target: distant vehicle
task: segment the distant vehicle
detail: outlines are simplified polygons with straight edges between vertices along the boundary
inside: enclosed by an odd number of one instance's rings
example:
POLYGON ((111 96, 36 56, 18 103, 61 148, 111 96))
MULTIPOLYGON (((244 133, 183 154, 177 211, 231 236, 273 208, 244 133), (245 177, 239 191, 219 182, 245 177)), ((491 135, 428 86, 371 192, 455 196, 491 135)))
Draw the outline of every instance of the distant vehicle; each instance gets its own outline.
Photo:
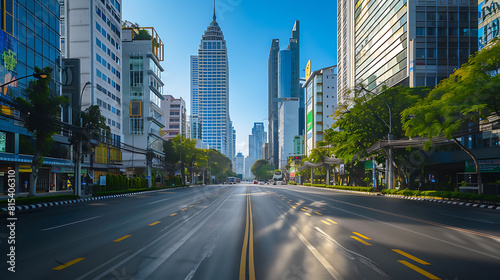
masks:
POLYGON ((253 184, 257 184, 259 183, 255 180, 254 179, 253 184))
POLYGON ((283 175, 281 171, 276 171, 275 173, 274 171, 273 178, 274 181, 279 180, 283 180, 283 175))
POLYGON ((227 183, 230 184, 234 184, 242 182, 240 181, 242 180, 238 177, 227 177, 227 183))

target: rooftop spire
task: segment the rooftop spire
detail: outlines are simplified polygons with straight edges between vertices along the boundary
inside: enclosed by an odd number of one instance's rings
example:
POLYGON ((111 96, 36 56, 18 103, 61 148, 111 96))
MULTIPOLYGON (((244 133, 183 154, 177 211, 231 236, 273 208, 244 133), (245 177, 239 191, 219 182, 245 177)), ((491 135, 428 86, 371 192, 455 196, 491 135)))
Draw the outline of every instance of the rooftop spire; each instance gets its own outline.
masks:
POLYGON ((214 1, 214 8, 213 17, 213 21, 216 21, 215 7, 215 0, 214 1))

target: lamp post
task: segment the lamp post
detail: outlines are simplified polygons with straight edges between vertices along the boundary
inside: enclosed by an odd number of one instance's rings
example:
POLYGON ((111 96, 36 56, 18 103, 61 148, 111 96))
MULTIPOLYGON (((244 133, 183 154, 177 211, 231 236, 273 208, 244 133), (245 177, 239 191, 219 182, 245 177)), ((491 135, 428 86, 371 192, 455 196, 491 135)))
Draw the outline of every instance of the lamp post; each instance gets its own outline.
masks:
MULTIPOLYGON (((392 189, 394 188, 393 183, 393 153, 392 148, 390 145, 387 149, 387 158, 386 171, 387 187, 388 189, 392 189)), ((386 105, 388 109, 389 113, 389 124, 388 124, 384 121, 383 121, 389 129, 388 135, 388 139, 389 143, 393 140, 392 129, 392 111, 390 106, 389 105, 386 101, 382 99, 382 100, 386 105)))
POLYGON ((150 122, 148 126, 147 133, 147 152, 146 156, 147 166, 146 164, 147 169, 147 173, 148 187, 152 188, 152 177, 151 179, 152 173, 151 175, 153 153, 151 150, 150 145, 156 141, 156 140, 150 143, 149 138, 150 133, 149 130, 154 120, 158 120, 156 119, 163 117, 161 116, 158 117, 157 118, 149 117, 146 119, 150 121, 150 122))
POLYGON ((3 88, 5 86, 15 82, 19 80, 24 79, 30 77, 34 77, 38 79, 42 79, 47 78, 47 75, 42 73, 33 73, 33 74, 21 77, 8 82, 4 84, 0 85, 0 88, 3 88))
MULTIPOLYGON (((74 192, 76 196, 81 196, 81 166, 82 144, 82 138, 81 133, 78 137, 77 150, 75 158, 75 168, 74 172, 75 180, 75 188, 74 192)), ((79 105, 78 114, 79 124, 81 128, 83 125, 83 123, 81 115, 82 110, 81 109, 82 102, 82 98, 85 88, 92 83, 88 81, 83 87, 81 91, 79 102, 78 107, 79 105)), ((92 157, 92 153, 90 156, 92 157)), ((93 173, 92 176, 93 178, 93 173)))

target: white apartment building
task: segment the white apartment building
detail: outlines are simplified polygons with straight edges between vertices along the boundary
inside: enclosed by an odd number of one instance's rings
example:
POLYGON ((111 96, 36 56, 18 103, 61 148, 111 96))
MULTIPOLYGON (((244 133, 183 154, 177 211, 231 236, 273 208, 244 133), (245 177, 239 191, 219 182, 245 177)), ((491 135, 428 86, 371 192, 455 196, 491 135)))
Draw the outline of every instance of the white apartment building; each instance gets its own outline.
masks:
POLYGON ((332 126, 334 122, 330 115, 332 115, 338 103, 337 94, 337 75, 335 71, 336 66, 332 66, 312 72, 308 77, 304 85, 306 97, 306 108, 305 112, 306 120, 305 147, 305 153, 308 157, 312 149, 316 148, 316 143, 323 140, 323 132, 332 126))

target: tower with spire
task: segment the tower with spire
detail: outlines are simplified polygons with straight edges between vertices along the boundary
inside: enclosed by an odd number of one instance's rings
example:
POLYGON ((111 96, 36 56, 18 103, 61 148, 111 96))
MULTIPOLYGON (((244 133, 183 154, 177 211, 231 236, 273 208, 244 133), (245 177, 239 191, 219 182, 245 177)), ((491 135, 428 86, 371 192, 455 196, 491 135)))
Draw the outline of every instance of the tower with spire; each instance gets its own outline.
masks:
POLYGON ((214 5, 213 19, 202 36, 198 51, 198 55, 191 56, 191 114, 196 113, 202 124, 201 139, 204 147, 215 149, 225 155, 233 161, 235 154, 234 128, 233 128, 229 113, 229 82, 228 61, 226 43, 221 29, 217 21, 215 10, 215 0, 214 5))

